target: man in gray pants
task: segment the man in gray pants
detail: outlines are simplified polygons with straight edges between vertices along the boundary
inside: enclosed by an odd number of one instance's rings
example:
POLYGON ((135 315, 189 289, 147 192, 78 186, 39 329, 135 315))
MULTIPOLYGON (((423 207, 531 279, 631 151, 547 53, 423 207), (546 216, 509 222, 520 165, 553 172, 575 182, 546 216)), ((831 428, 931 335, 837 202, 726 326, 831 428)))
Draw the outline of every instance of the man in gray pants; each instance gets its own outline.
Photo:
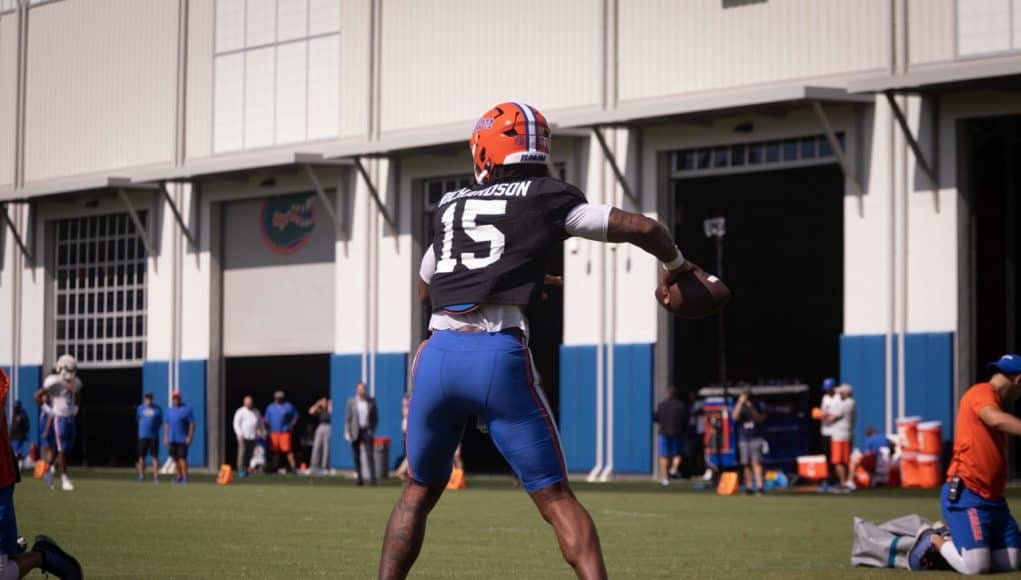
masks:
POLYGON ((364 485, 364 481, 361 468, 360 449, 364 446, 368 463, 370 482, 371 486, 376 484, 376 474, 373 439, 378 420, 375 400, 366 394, 366 385, 360 381, 356 386, 356 396, 349 398, 346 405, 345 422, 345 439, 351 443, 358 485, 364 485))
POLYGON ((309 408, 309 414, 317 419, 318 423, 314 435, 310 467, 310 471, 322 473, 329 468, 329 457, 331 430, 332 401, 327 398, 321 398, 309 408))

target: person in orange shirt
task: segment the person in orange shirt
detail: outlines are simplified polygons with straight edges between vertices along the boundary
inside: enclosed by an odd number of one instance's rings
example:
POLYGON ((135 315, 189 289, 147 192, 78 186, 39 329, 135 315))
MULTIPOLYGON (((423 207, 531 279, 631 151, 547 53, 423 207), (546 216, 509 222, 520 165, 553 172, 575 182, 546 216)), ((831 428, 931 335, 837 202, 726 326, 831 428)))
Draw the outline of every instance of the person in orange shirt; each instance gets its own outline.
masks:
MULTIPOLYGON (((40 569, 61 579, 82 579, 82 568, 75 558, 61 549, 52 539, 44 535, 38 535, 31 550, 20 553, 13 495, 15 484, 20 481, 20 475, 11 449, 5 412, 0 412, 0 580, 15 580, 25 575, 31 570, 40 569)), ((10 381, 4 370, 0 368, 0 409, 6 408, 6 403, 10 388, 10 381)))
POLYGON ((1021 392, 1021 355, 1007 354, 988 366, 992 375, 989 381, 972 386, 961 399, 956 423, 953 455, 941 496, 943 518, 950 532, 947 538, 934 534, 931 539, 946 561, 958 572, 968 574, 1018 570, 1021 566, 1021 542, 1017 523, 1010 512, 1003 494, 1007 478, 1006 459, 1007 435, 1021 436, 1021 420, 1009 413, 1021 392))

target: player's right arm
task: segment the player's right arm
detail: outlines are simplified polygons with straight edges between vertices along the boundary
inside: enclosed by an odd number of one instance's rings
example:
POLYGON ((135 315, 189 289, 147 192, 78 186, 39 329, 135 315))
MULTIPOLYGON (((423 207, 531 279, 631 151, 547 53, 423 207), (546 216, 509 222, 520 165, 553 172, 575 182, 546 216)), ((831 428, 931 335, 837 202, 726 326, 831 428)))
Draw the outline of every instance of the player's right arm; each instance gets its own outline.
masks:
POLYGON ((1021 436, 1021 420, 1011 414, 1006 412, 994 405, 990 404, 982 408, 978 414, 979 418, 988 426, 994 429, 1016 436, 1021 436))
POLYGON ((669 300, 668 287, 675 282, 679 275, 694 268, 693 264, 685 260, 668 231, 662 224, 640 213, 630 212, 614 207, 584 203, 573 208, 568 214, 565 221, 565 230, 569 234, 596 241, 614 243, 629 243, 636 246, 659 259, 666 266, 660 277, 660 291, 669 300))

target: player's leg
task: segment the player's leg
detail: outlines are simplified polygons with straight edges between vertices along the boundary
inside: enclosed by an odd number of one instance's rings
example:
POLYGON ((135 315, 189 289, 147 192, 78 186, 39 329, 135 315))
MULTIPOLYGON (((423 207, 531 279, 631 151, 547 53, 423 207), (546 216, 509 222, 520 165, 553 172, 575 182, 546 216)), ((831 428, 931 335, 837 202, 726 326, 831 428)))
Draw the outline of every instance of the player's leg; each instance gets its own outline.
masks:
POLYGON ((356 437, 352 437, 351 446, 357 483, 359 486, 364 484, 364 479, 362 473, 361 450, 361 440, 360 435, 356 437))
POLYGON ((597 531, 591 517, 574 495, 567 482, 567 474, 554 417, 547 403, 529 352, 524 348, 501 352, 497 355, 485 413, 494 443, 519 477, 545 521, 553 526, 563 556, 580 578, 606 578, 606 572, 597 531))
MULTIPOLYGON (((686 447, 683 443, 679 443, 677 453, 672 458, 669 474, 672 477, 678 477, 680 474, 680 469, 683 459, 683 451, 686 447)), ((683 441, 683 436, 679 435, 678 437, 679 441, 683 441)))
POLYGON ((1010 513, 1005 500, 1002 500, 1002 507, 994 517, 994 524, 993 537, 990 542, 992 551, 992 571, 996 572, 1009 571, 1016 571, 1021 569, 1021 539, 1016 521, 1010 513))
POLYGON ((992 529, 992 520, 991 513, 982 507, 986 501, 976 494, 965 488, 960 493, 960 497, 955 501, 950 501, 948 496, 949 484, 944 484, 941 495, 941 502, 943 519, 953 539, 945 542, 940 548, 940 553, 951 567, 961 574, 978 574, 988 572, 992 565, 989 540, 992 529))
POLYGON ((159 455, 158 440, 154 438, 150 451, 150 458, 154 482, 159 483, 159 455))
POLYGON ((446 482, 425 485, 410 478, 405 485, 399 498, 392 511, 387 524, 379 567, 379 579, 405 579, 419 554, 424 540, 427 519, 429 514, 438 501, 446 487, 446 482))
POLYGON ((574 495, 567 481, 563 480, 545 487, 529 494, 544 520, 551 524, 554 529, 563 557, 574 570, 578 577, 584 579, 602 579, 607 577, 597 530, 591 516, 574 495))
POLYGON ((446 338, 436 336, 420 351, 413 367, 414 391, 410 402, 406 440, 409 479, 390 515, 385 534, 379 567, 379 579, 401 579, 406 577, 422 547, 428 515, 442 494, 450 477, 453 453, 462 436, 468 412, 458 408, 457 402, 447 398, 441 378, 445 354, 437 345, 446 338))
POLYGON ((144 472, 146 453, 146 439, 138 439, 137 448, 137 459, 136 463, 137 477, 139 481, 144 481, 144 472))

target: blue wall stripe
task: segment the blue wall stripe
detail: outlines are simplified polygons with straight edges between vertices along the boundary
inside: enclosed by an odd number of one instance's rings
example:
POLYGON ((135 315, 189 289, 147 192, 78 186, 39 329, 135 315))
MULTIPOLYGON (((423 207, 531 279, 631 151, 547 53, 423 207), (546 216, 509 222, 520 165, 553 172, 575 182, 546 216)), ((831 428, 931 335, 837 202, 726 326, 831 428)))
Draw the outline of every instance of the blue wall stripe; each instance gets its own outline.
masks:
MULTIPOLYGON (((379 420, 377 435, 391 436, 390 468, 396 467, 396 461, 403 453, 404 442, 401 427, 401 400, 406 390, 408 367, 408 353, 376 353, 375 358, 375 395, 379 420)), ((330 458, 330 463, 333 468, 351 469, 354 465, 351 446, 344 438, 344 421, 347 400, 355 394, 355 385, 361 380, 362 354, 332 354, 330 362, 330 395, 333 405, 330 458)))
MULTIPOLYGON (((953 332, 933 332, 929 333, 906 333, 904 350, 905 407, 903 411, 897 407, 896 390, 892 398, 894 419, 906 415, 918 415, 927 420, 938 420, 943 422, 943 439, 949 442, 953 438, 954 372, 953 332)), ((840 341, 841 381, 853 385, 858 411, 855 432, 856 441, 863 441, 865 428, 871 425, 882 431, 885 427, 885 335, 843 335, 840 341)), ((896 381, 899 362, 894 352, 892 373, 896 381)))
POLYGON ((332 354, 330 361, 330 395, 333 408, 331 430, 331 437, 330 460, 331 467, 349 469, 353 467, 353 461, 350 444, 344 439, 344 422, 346 401, 354 392, 354 387, 361 379, 361 362, 362 358, 360 354, 332 354))
POLYGON ((43 367, 39 365, 19 365, 18 370, 17 400, 20 400, 31 421, 30 440, 38 443, 40 431, 39 418, 39 407, 35 402, 33 398, 34 393, 43 385, 43 367))
POLYGON ((942 422, 942 432, 944 441, 951 441, 953 433, 953 386, 954 382, 953 349, 953 333, 947 332, 909 334, 905 337, 905 393, 906 415, 920 415, 927 421, 937 420, 942 422))
MULTIPOLYGON (((179 385, 183 401, 192 408, 195 419, 195 429, 192 443, 188 451, 188 465, 206 466, 208 462, 207 445, 207 391, 206 360, 182 360, 179 365, 179 385)), ((226 462, 232 462, 228 458, 226 462)))
POLYGON ((613 470, 618 473, 650 473, 652 468, 653 360, 653 344, 618 344, 614 346, 613 401, 613 470))
POLYGON ((11 390, 8 396, 9 400, 20 401, 30 420, 30 426, 28 437, 28 443, 39 443, 38 407, 33 398, 34 394, 42 384, 42 367, 38 365, 20 365, 18 369, 17 385, 10 366, 0 366, 12 381, 11 390))
MULTIPOLYGON (((207 419, 206 376, 207 360, 181 360, 179 367, 179 386, 183 401, 192 409, 195 419, 195 429, 192 442, 188 454, 188 465, 205 467, 208 461, 207 446, 207 419)), ((154 402, 161 407, 165 415, 170 406, 168 387, 169 361, 144 361, 142 369, 142 387, 136 404, 140 403, 145 392, 153 392, 154 402)), ((168 453, 167 446, 163 443, 161 431, 159 443, 161 464, 166 461, 168 453)))
POLYGON ((595 345, 560 345, 560 390, 558 415, 558 424, 568 470, 572 472, 590 471, 594 466, 596 461, 595 445, 596 437, 596 365, 597 353, 595 345))
POLYGON ((377 353, 375 357, 375 395, 379 420, 376 436, 391 436, 391 444, 389 458, 391 470, 396 467, 396 460, 403 454, 404 439, 401 427, 402 419, 401 408, 402 398, 407 388, 408 353, 377 353))
POLYGON ((858 442, 864 441, 864 432, 866 427, 871 425, 881 432, 885 430, 885 335, 842 335, 840 339, 840 381, 852 385, 857 409, 857 413, 854 438, 858 442))
MULTIPOLYGON (((169 408, 168 379, 169 362, 165 361, 144 361, 142 368, 142 384, 136 405, 140 403, 145 392, 152 392, 154 396, 154 403, 160 407, 166 418, 166 412, 169 408)), ((167 447, 163 442, 161 429, 159 441, 159 453, 161 466, 166 460, 168 455, 167 447)))

